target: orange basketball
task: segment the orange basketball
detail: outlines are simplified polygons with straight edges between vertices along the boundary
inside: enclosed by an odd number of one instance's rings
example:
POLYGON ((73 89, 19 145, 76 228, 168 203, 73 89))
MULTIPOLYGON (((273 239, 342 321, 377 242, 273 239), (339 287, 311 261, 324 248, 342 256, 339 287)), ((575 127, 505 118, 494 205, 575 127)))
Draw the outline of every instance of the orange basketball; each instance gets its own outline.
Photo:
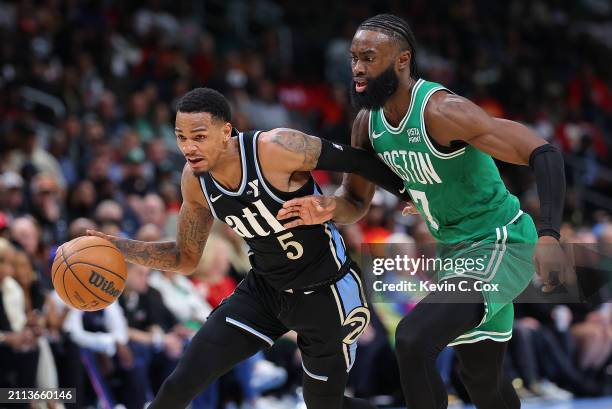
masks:
POLYGON ((88 311, 95 311, 105 308, 117 299, 124 289, 127 275, 127 268, 123 256, 114 244, 103 238, 92 236, 83 236, 66 243, 58 249, 52 266, 51 275, 54 288, 62 300, 67 304, 81 310, 88 311))

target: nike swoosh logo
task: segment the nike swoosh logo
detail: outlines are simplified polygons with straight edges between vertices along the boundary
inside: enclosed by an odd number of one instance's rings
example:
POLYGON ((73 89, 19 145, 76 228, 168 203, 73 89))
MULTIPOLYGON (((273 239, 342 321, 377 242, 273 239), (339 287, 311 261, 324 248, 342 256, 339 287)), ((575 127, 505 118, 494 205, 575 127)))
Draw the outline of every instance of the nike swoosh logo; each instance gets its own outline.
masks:
POLYGON ((221 197, 222 197, 222 194, 217 195, 219 196, 213 197, 211 196, 210 200, 214 203, 215 202, 221 197))
POLYGON ((377 139, 378 138, 384 134, 384 132, 381 132, 377 134, 378 133, 372 132, 372 137, 373 139, 377 139))
POLYGON ((399 191, 400 194, 402 194, 406 192, 406 188, 404 187, 402 187, 399 191))

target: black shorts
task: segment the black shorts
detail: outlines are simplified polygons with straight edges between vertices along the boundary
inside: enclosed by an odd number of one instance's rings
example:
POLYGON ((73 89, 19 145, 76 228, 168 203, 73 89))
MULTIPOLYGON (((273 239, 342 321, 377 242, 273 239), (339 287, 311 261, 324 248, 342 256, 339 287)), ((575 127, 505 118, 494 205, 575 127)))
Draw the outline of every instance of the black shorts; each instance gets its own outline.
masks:
POLYGON ((347 373, 355 362, 357 343, 357 339, 369 323, 370 313, 363 288, 359 270, 353 265, 346 274, 333 283, 306 291, 280 291, 272 288, 262 276, 251 270, 232 295, 225 299, 210 315, 209 319, 222 320, 253 335, 270 346, 280 337, 291 329, 298 334, 298 346, 302 354, 302 363, 305 373, 317 380, 326 380, 330 361, 343 354, 347 373))

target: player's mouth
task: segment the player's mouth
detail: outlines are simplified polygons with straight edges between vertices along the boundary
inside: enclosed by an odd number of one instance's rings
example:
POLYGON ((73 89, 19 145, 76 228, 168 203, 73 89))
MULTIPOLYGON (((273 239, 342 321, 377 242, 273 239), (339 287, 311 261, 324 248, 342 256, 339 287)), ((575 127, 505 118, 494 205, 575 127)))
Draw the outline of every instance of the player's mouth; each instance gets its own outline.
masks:
POLYGON ((367 87, 367 82, 365 79, 361 78, 354 78, 355 88, 356 92, 360 93, 365 91, 367 87))
POLYGON ((198 157, 187 157, 186 159, 190 166, 190 167, 195 168, 202 167, 202 164, 203 166, 205 162, 204 158, 198 157))

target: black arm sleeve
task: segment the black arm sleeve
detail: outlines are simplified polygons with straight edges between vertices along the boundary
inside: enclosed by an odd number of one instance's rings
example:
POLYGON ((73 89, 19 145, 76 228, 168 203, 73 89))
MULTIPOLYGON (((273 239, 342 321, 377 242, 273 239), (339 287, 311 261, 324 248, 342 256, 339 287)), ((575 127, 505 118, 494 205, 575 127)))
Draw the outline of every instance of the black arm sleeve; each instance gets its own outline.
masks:
POLYGON ((534 149, 530 156, 529 165, 535 174, 536 182, 540 204, 540 219, 538 233, 539 236, 552 236, 558 239, 560 238, 560 229, 564 204, 566 183, 564 169, 564 163, 563 158, 559 150, 551 144, 546 144, 534 149))
POLYGON ((411 201, 410 196, 405 188, 402 180, 385 164, 372 153, 365 150, 345 145, 333 143, 327 140, 321 139, 321 152, 317 164, 316 169, 341 172, 355 173, 367 179, 393 194, 402 200, 407 201, 411 201))

